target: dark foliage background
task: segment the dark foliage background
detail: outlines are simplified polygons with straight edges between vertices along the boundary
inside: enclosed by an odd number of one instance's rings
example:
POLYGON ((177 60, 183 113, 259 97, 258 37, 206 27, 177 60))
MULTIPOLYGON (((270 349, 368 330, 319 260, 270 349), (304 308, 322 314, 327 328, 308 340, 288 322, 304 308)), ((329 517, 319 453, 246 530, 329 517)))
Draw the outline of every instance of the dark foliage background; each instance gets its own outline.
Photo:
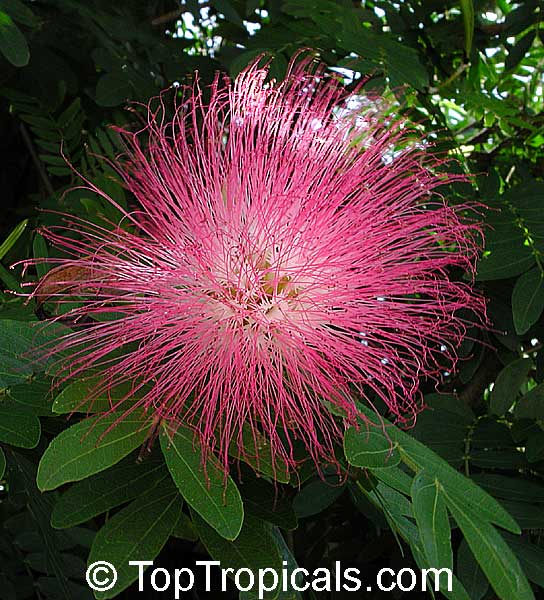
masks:
MULTIPOLYGON (((311 569, 338 561, 359 568, 368 583, 381 567, 453 566, 457 581, 447 598, 513 600, 544 596, 544 367, 542 311, 544 307, 543 63, 542 5, 536 0, 377 1, 289 0, 117 0, 0 0, 0 183, 3 217, 0 230, 0 279, 5 290, 20 290, 21 269, 9 270, 11 263, 30 256, 47 256, 48 249, 34 228, 56 217, 36 209, 53 208, 98 220, 113 209, 86 191, 65 192, 78 180, 65 159, 121 203, 130 202, 111 168, 93 154, 114 158, 118 141, 107 125, 132 118, 123 108, 127 100, 144 101, 173 82, 188 82, 197 68, 203 81, 211 81, 217 69, 235 75, 262 51, 274 55, 273 76, 281 79, 290 56, 302 47, 316 48, 325 63, 371 76, 368 86, 395 95, 398 108, 425 130, 436 132, 437 149, 455 154, 474 179, 451 192, 487 204, 486 246, 476 280, 487 297, 494 326, 478 343, 465 343, 460 372, 444 378, 442 394, 427 393, 427 409, 410 432, 398 434, 392 461, 378 433, 369 440, 353 433, 345 441, 346 459, 355 466, 354 477, 342 485, 329 485, 310 471, 301 473, 301 482, 272 484, 270 475, 258 478, 250 468, 233 477, 245 506, 245 523, 236 539, 202 516, 217 490, 189 506, 181 499, 200 475, 169 464, 180 490, 172 482, 158 444, 151 457, 137 464, 138 439, 127 457, 114 448, 101 468, 92 452, 86 460, 66 444, 55 461, 42 457, 50 441, 70 426, 87 427, 84 414, 64 418, 85 394, 85 383, 74 384, 53 401, 46 365, 31 362, 27 352, 36 341, 36 307, 6 291, 0 294, 0 599, 90 598, 83 576, 88 556, 119 562, 147 558, 169 568, 188 566, 210 554, 228 566, 270 567, 286 560, 311 569), (75 483, 64 462, 75 457, 91 477, 75 483), (502 508, 519 524, 521 535, 502 508), (109 534, 120 543, 107 544, 109 534)), ((287 592, 273 596, 282 599, 360 597, 346 592, 287 592)), ((119 597, 154 597, 148 585, 147 592, 124 591, 119 597)), ((400 589, 390 593, 366 592, 368 598, 406 595, 400 589)), ((196 590, 186 598, 213 598, 220 594, 196 590)), ((221 515, 236 530, 237 514, 221 515)), ((177 449, 188 452, 187 440, 177 439, 177 449)), ((346 86, 355 85, 347 71, 346 86)))

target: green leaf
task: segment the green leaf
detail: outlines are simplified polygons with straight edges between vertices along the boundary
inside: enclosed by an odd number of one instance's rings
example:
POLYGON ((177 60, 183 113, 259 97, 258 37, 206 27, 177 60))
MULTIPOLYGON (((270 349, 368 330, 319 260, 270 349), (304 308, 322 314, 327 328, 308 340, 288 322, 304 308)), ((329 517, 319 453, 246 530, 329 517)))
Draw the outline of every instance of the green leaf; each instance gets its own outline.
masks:
POLYGON ((304 518, 318 514, 333 504, 336 500, 345 490, 345 486, 336 479, 331 479, 327 481, 319 480, 312 481, 303 487, 293 501, 293 508, 298 518, 304 518))
POLYGON ((0 261, 0 280, 4 283, 6 290, 10 290, 16 292, 23 292, 18 280, 12 273, 12 272, 5 268, 0 261))
POLYGON ((52 354, 56 340, 70 330, 56 323, 40 323, 10 320, 0 320, 0 388, 5 388, 28 381, 32 375, 45 370, 47 366, 53 363, 58 356, 52 354))
POLYGON ((404 495, 384 484, 380 481, 375 488, 368 492, 368 497, 385 512, 388 517, 393 519, 394 523, 402 525, 399 529, 401 533, 406 521, 405 517, 413 518, 414 514, 412 504, 404 495))
POLYGON ((544 512, 541 505, 537 505, 526 502, 519 502, 502 499, 501 503, 504 507, 513 517, 523 530, 537 530, 544 529, 544 512))
POLYGON ((0 448, 0 479, 2 479, 4 475, 6 467, 6 459, 3 451, 1 447, 0 448))
MULTIPOLYGON (((69 580, 66 581, 66 593, 70 594, 67 596, 62 596, 63 588, 56 577, 48 576, 42 576, 37 579, 36 584, 37 591, 41 592, 41 597, 52 598, 58 598, 65 597, 70 599, 68 600, 87 600, 92 597, 90 590, 86 587, 69 580)), ((62 554, 58 558, 62 561, 62 565, 64 569, 64 558, 62 554)))
POLYGON ((463 502, 444 489, 444 497, 448 508, 461 530, 471 550, 479 565, 497 594, 502 600, 509 600, 513 598, 517 600, 534 600, 533 592, 523 573, 516 557, 497 530, 478 514, 476 507, 471 507, 467 501, 463 502))
MULTIPOLYGON (((101 381, 99 377, 90 377, 86 378, 82 378, 70 384, 59 393, 53 402, 52 409, 55 414, 68 414, 76 412, 85 413, 102 413, 113 409, 117 411, 121 409, 121 401, 127 398, 131 388, 129 383, 120 384, 109 391, 108 395, 93 397, 93 391, 99 386, 101 381)), ((128 401, 134 398, 129 396, 128 401)))
POLYGON ((46 164, 60 167, 65 168, 66 164, 65 158, 61 156, 45 154, 42 153, 38 155, 40 160, 46 164))
POLYGON ((514 287, 512 294, 512 305, 513 319, 516 331, 519 335, 523 335, 538 321, 544 309, 544 280, 542 272, 539 268, 534 268, 519 277, 514 287))
POLYGON ((532 29, 519 39, 514 46, 510 49, 505 61, 505 70, 508 71, 513 69, 519 65, 519 64, 527 54, 535 39, 536 35, 536 30, 532 29))
POLYGON ((527 460, 531 463, 538 462, 544 460, 544 431, 540 431, 531 435, 528 439, 526 443, 526 454, 527 460))
POLYGON ((37 416, 52 416, 50 390, 51 392, 51 383, 45 380, 34 379, 27 383, 15 385, 9 388, 6 403, 19 409, 25 410, 29 410, 37 416))
POLYGON ((169 431, 164 424, 160 437, 161 446, 168 468, 177 487, 189 506, 202 516, 221 536, 231 540, 235 539, 240 532, 244 518, 243 505, 239 491, 231 477, 225 474, 215 458, 210 457, 206 464, 206 471, 204 472, 201 449, 197 447, 192 431, 183 426, 179 426, 175 432, 169 431))
POLYGON ((96 101, 98 105, 105 107, 110 107, 117 106, 130 98, 133 92, 132 86, 125 75, 118 73, 106 73, 99 78, 96 88, 96 101))
POLYGON ((514 410, 514 415, 516 419, 536 419, 534 420, 544 419, 544 383, 541 383, 530 390, 519 399, 514 410))
POLYGON ((10 15, 13 20, 21 23, 30 27, 34 27, 38 25, 38 20, 32 11, 20 0, 1 0, 1 6, 3 11, 10 15))
MULTIPOLYGON (((52 118, 33 114, 21 114, 21 120, 29 124, 41 137, 46 131, 50 133, 50 138, 60 143, 61 139, 61 135, 55 122, 52 118)), ((47 136, 43 136, 47 138, 47 136)))
POLYGON ((245 453, 241 453, 238 448, 236 439, 233 440, 229 449, 229 454, 245 462, 254 468, 254 470, 264 474, 282 483, 288 483, 290 478, 289 471, 285 462, 277 459, 275 461, 269 444, 266 438, 257 431, 253 431, 249 425, 245 424, 242 429, 242 441, 245 453))
POLYGON ((229 0, 213 0, 213 4, 216 9, 225 16, 226 20, 240 27, 243 27, 243 21, 241 17, 233 6, 229 0))
POLYGON ((25 219, 16 226, 11 232, 0 246, 0 261, 6 255, 15 244, 26 228, 29 219, 25 219))
POLYGON ((185 540, 194 542, 198 540, 198 533, 192 521, 186 514, 182 513, 180 517, 171 534, 173 536, 185 540))
POLYGON ((474 600, 469 595, 460 581, 452 572, 445 574, 443 570, 447 567, 440 568, 428 562, 427 558, 424 553, 420 538, 416 527, 411 526, 410 528, 404 528, 405 538, 409 545, 416 563, 420 569, 427 569, 431 571, 427 575, 427 590, 436 589, 437 583, 441 593, 450 600, 474 600), (451 591, 448 586, 451 573, 451 591), (437 574, 433 569, 438 570, 437 574))
POLYGON ((480 473, 470 476, 476 483, 494 496, 512 501, 532 503, 544 502, 544 486, 534 481, 529 481, 520 477, 509 477, 492 473, 480 473))
POLYGON ((113 598, 138 578, 139 567, 129 565, 129 561, 152 561, 160 552, 168 540, 180 517, 183 503, 181 498, 171 481, 166 482, 149 490, 113 516, 98 532, 92 545, 88 561, 89 566, 96 561, 109 561, 116 569, 118 577, 116 584, 108 591, 95 594, 96 598, 113 598))
POLYGON ((248 476, 244 476, 239 486, 243 501, 245 511, 262 520, 267 521, 284 529, 289 530, 297 529, 297 518, 292 506, 290 500, 271 484, 261 478, 248 476))
POLYGON ((445 489, 459 502, 464 505, 468 503, 478 511, 482 520, 486 519, 514 533, 519 533, 519 526, 496 500, 433 453, 422 445, 409 447, 403 446, 403 459, 407 459, 407 464, 417 465, 418 469, 426 469, 431 476, 437 478, 445 489))
POLYGON ((348 462, 354 466, 368 468, 375 468, 394 467, 398 465, 400 461, 400 454, 396 444, 385 435, 383 431, 370 428, 364 431, 362 429, 358 431, 354 428, 347 429, 344 439, 344 451, 348 462))
MULTIPOLYGON (((70 592, 70 585, 64 569, 63 556, 60 551, 73 547, 75 542, 65 533, 53 531, 49 523, 50 519, 52 496, 39 493, 36 484, 36 466, 24 456, 15 451, 10 451, 10 462, 13 466, 10 475, 10 482, 24 495, 27 513, 21 515, 29 525, 25 526, 20 520, 15 526, 16 531, 22 531, 18 536, 18 542, 23 550, 23 536, 30 537, 36 551, 40 551, 45 553, 49 573, 56 578, 57 588, 54 598, 72 600, 74 596, 70 592)), ((7 520, 3 523, 7 526, 7 520)))
POLYGON ((513 440, 510 427, 503 422, 500 422, 491 417, 482 417, 473 425, 472 440, 472 447, 482 450, 497 449, 516 449, 518 445, 513 440))
POLYGON ((453 569, 453 553, 451 543, 451 533, 446 506, 442 496, 440 483, 435 479, 430 478, 424 470, 419 472, 413 480, 411 494, 414 514, 425 553, 428 563, 436 567, 453 569))
MULTIPOLYGON (((293 555, 282 534, 276 526, 272 531, 272 532, 283 560, 283 566, 287 572, 288 578, 286 590, 282 589, 278 596, 278 600, 302 600, 301 592, 294 590, 291 581, 294 571, 299 567, 293 555)), ((303 578, 301 572, 294 573, 294 579, 300 588, 303 584, 303 578)))
POLYGON ((136 462, 134 457, 129 457, 108 470, 104 471, 71 486, 57 501, 54 506, 51 518, 51 525, 58 529, 71 527, 87 521, 98 515, 122 504, 132 500, 160 482, 168 475, 163 462, 136 462))
POLYGON ((519 526, 497 501, 470 480, 457 471, 437 455, 415 439, 391 424, 384 417, 379 417, 368 407, 358 404, 360 410, 370 422, 378 426, 386 425, 389 437, 398 445, 402 461, 411 469, 416 472, 425 469, 430 476, 439 480, 442 485, 446 489, 463 503, 470 501, 471 506, 480 513, 481 518, 496 524, 514 533, 519 533, 519 526))
MULTIPOLYGON (((418 52, 412 47, 399 43, 391 35, 374 33, 371 29, 361 26, 356 22, 351 22, 341 31, 334 32, 343 48, 359 55, 363 59, 360 63, 350 57, 344 66, 351 64, 353 68, 367 71, 369 65, 378 66, 385 71, 390 80, 392 87, 402 86, 407 84, 418 90, 424 89, 429 83, 427 71, 420 61, 418 52)), ((338 10, 342 10, 339 6, 338 10)))
POLYGON ((115 159, 117 152, 112 142, 112 139, 118 147, 119 141, 115 136, 115 132, 107 129, 97 128, 95 131, 95 133, 102 149, 102 153, 112 159, 115 159))
POLYGON ((390 468, 371 469, 372 474, 378 479, 390 487, 407 495, 410 495, 413 478, 399 468, 390 469, 390 468))
POLYGON ((540 587, 544 589, 544 569, 542 568, 544 564, 544 549, 530 542, 526 539, 508 534, 504 534, 505 539, 516 555, 528 579, 540 587))
POLYGON ((482 450, 471 450, 470 459, 471 464, 483 469, 498 469, 516 470, 528 467, 525 455, 520 450, 500 449, 486 449, 482 450))
MULTIPOLYGON (((254 573, 256 582, 258 569, 274 569, 279 576, 282 568, 282 557, 271 526, 250 515, 246 516, 242 529, 235 541, 228 541, 219 535, 197 514, 191 510, 193 521, 199 534, 200 539, 213 559, 221 562, 221 568, 231 568, 236 570, 244 568, 249 569, 254 573)), ((277 590, 263 594, 265 599, 277 598, 280 585, 277 590)), ((271 587, 271 578, 264 577, 265 586, 271 587)), ((248 584, 249 577, 240 579, 242 585, 248 584)))
MULTIPOLYGON (((80 557, 67 553, 61 553, 60 557, 62 561, 64 570, 67 577, 76 578, 80 578, 81 574, 85 572, 85 563, 80 557)), ((34 570, 44 574, 48 574, 47 559, 46 554, 41 552, 32 552, 26 556, 24 562, 34 570)))
POLYGON ((539 426, 537 422, 524 419, 520 420, 514 420, 510 430, 513 441, 519 445, 517 446, 524 445, 519 443, 524 441, 533 433, 539 430, 539 426))
POLYGON ((542 199, 544 196, 544 182, 527 178, 527 180, 509 189, 505 196, 513 206, 524 232, 527 231, 530 237, 531 243, 527 247, 532 251, 536 250, 540 253, 544 252, 544 220, 542 212, 542 199))
POLYGON ((474 8, 472 0, 460 0, 462 14, 463 18, 465 37, 465 53, 468 57, 471 51, 474 32, 474 8))
POLYGON ((59 128, 64 129, 69 126, 76 116, 81 110, 81 101, 79 97, 76 97, 73 101, 59 116, 57 120, 57 124, 59 128))
POLYGON ((413 509, 411 503, 405 496, 394 489, 380 482, 372 487, 368 487, 368 481, 361 477, 349 486, 354 502, 358 509, 370 519, 381 526, 380 520, 385 521, 394 534, 398 533, 412 546, 423 556, 418 532, 416 527, 410 519, 413 519, 413 509), (373 514, 374 507, 378 509, 377 514, 373 514))
POLYGON ((122 413, 116 413, 85 419, 63 431, 52 441, 40 460, 37 481, 40 491, 50 490, 70 481, 80 481, 115 464, 144 442, 149 433, 150 423, 140 408, 127 416, 122 413))
POLYGON ((28 64, 30 58, 30 54, 27 42, 25 37, 17 26, 8 14, 0 10, 0 51, 10 63, 17 67, 22 67, 28 64))
POLYGON ((486 231, 486 252, 478 263, 476 279, 481 281, 502 279, 522 274, 534 265, 534 258, 530 247, 525 244, 524 232, 515 221, 515 217, 506 208, 498 213, 490 213, 487 222, 489 226, 486 231))
POLYGON ((519 394, 520 387, 526 379, 529 371, 532 365, 532 360, 525 358, 520 358, 510 363, 505 367, 501 371, 497 377, 492 391, 490 395, 490 409, 493 414, 502 415, 511 407, 519 394))
POLYGON ((465 416, 442 409, 424 410, 418 417, 415 427, 411 430, 411 434, 417 439, 455 467, 462 466, 465 453, 465 440, 467 433, 467 429, 471 422, 467 421, 465 416))
POLYGON ((459 547, 457 554, 457 567, 458 577, 469 594, 471 600, 481 600, 485 595, 489 588, 489 584, 484 574, 475 559, 465 539, 463 539, 459 547))
POLYGON ((34 448, 38 444, 41 433, 40 421, 31 410, 3 404, 0 404, 0 441, 15 446, 26 448, 34 448))
MULTIPOLYGON (((424 400, 425 404, 433 411, 433 417, 435 417, 440 413, 446 413, 457 422, 467 425, 471 425, 476 418, 474 413, 469 406, 455 395, 442 393, 425 394, 424 400)), ((431 412, 427 409, 421 414, 423 415, 431 412)))

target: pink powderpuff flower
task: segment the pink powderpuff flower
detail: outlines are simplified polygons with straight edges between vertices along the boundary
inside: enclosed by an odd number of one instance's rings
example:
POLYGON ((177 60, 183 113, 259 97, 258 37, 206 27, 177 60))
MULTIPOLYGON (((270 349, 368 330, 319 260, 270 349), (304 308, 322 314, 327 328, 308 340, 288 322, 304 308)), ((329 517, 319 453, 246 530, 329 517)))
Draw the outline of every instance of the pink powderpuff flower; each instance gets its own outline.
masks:
POLYGON ((100 195, 123 213, 119 223, 104 225, 66 216, 64 225, 46 228, 42 234, 62 252, 54 268, 31 293, 74 303, 69 311, 75 330, 61 339, 56 347, 71 354, 63 366, 66 379, 97 371, 101 382, 91 394, 103 396, 122 383, 129 383, 133 399, 130 410, 144 406, 151 420, 190 425, 206 453, 216 453, 227 473, 232 455, 258 461, 259 448, 266 443, 275 463, 292 470, 298 466, 302 447, 319 467, 336 461, 334 449, 346 425, 361 417, 355 400, 383 401, 397 421, 409 422, 420 407, 418 384, 421 378, 440 379, 441 372, 455 368, 456 350, 467 330, 466 309, 483 319, 485 302, 468 284, 451 279, 451 271, 474 271, 481 234, 470 205, 449 205, 437 189, 463 177, 443 172, 443 164, 399 117, 385 115, 378 100, 359 91, 351 95, 314 60, 292 61, 284 81, 265 83, 269 68, 253 64, 232 81, 218 77, 208 91, 198 85, 179 89, 171 119, 166 92, 149 104, 145 124, 139 131, 118 129, 127 150, 114 165, 137 204, 133 210, 125 210, 87 179, 84 188, 100 195))

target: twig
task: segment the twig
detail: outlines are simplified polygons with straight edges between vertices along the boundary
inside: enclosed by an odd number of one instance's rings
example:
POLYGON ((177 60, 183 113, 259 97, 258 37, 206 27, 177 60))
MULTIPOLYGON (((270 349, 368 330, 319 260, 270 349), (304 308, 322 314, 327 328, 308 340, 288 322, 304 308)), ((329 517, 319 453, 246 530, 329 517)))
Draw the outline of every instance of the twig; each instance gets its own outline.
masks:
POLYGON ((55 191, 39 158, 34 147, 32 140, 24 124, 21 122, 20 128, 23 139, 27 147, 36 168, 49 195, 53 196, 55 195, 55 191))
POLYGON ((160 25, 171 21, 180 17, 185 11, 184 7, 180 9, 170 11, 153 19, 150 23, 154 26, 160 25))
MULTIPOLYGON (((186 12, 190 12, 190 9, 184 4, 182 7, 168 12, 153 19, 150 23, 154 26, 157 26, 166 23, 170 22, 175 19, 177 19, 186 12)), ((210 2, 205 2, 197 4, 199 9, 210 6, 210 2)))
POLYGON ((432 94, 438 93, 438 91, 446 87, 461 75, 470 65, 468 62, 463 62, 448 78, 437 87, 430 87, 428 91, 432 94))

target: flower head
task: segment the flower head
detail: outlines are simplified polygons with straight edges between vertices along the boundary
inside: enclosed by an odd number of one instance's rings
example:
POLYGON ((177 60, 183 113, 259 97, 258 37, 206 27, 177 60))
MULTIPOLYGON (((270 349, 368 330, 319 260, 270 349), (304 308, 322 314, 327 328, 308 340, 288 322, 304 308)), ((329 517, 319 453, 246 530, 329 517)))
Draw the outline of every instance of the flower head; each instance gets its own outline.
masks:
POLYGON ((352 111, 353 97, 309 59, 292 65, 283 83, 266 83, 267 69, 254 64, 232 81, 216 79, 206 102, 198 84, 184 91, 171 119, 167 118, 166 94, 149 104, 147 124, 139 131, 119 130, 127 149, 115 166, 136 202, 134 210, 124 210, 103 191, 86 181, 87 187, 107 199, 123 213, 121 222, 110 228, 70 217, 64 227, 46 229, 43 234, 65 254, 57 264, 55 297, 77 303, 70 313, 81 325, 59 342, 72 356, 65 366, 69 377, 94 369, 100 373, 100 394, 123 382, 131 382, 135 406, 144 406, 154 418, 191 425, 207 452, 216 452, 227 470, 230 453, 258 458, 260 444, 267 443, 274 459, 294 469, 301 443, 317 464, 334 460, 334 442, 341 436, 343 425, 359 416, 355 399, 382 400, 396 417, 409 420, 418 408, 418 381, 455 367, 455 350, 466 331, 461 309, 483 313, 483 301, 465 284, 451 279, 452 268, 472 270, 477 256, 477 225, 465 217, 467 206, 448 204, 436 189, 458 177, 437 172, 441 162, 429 154, 421 140, 414 140, 402 119, 382 115, 376 100, 367 97, 352 111))

